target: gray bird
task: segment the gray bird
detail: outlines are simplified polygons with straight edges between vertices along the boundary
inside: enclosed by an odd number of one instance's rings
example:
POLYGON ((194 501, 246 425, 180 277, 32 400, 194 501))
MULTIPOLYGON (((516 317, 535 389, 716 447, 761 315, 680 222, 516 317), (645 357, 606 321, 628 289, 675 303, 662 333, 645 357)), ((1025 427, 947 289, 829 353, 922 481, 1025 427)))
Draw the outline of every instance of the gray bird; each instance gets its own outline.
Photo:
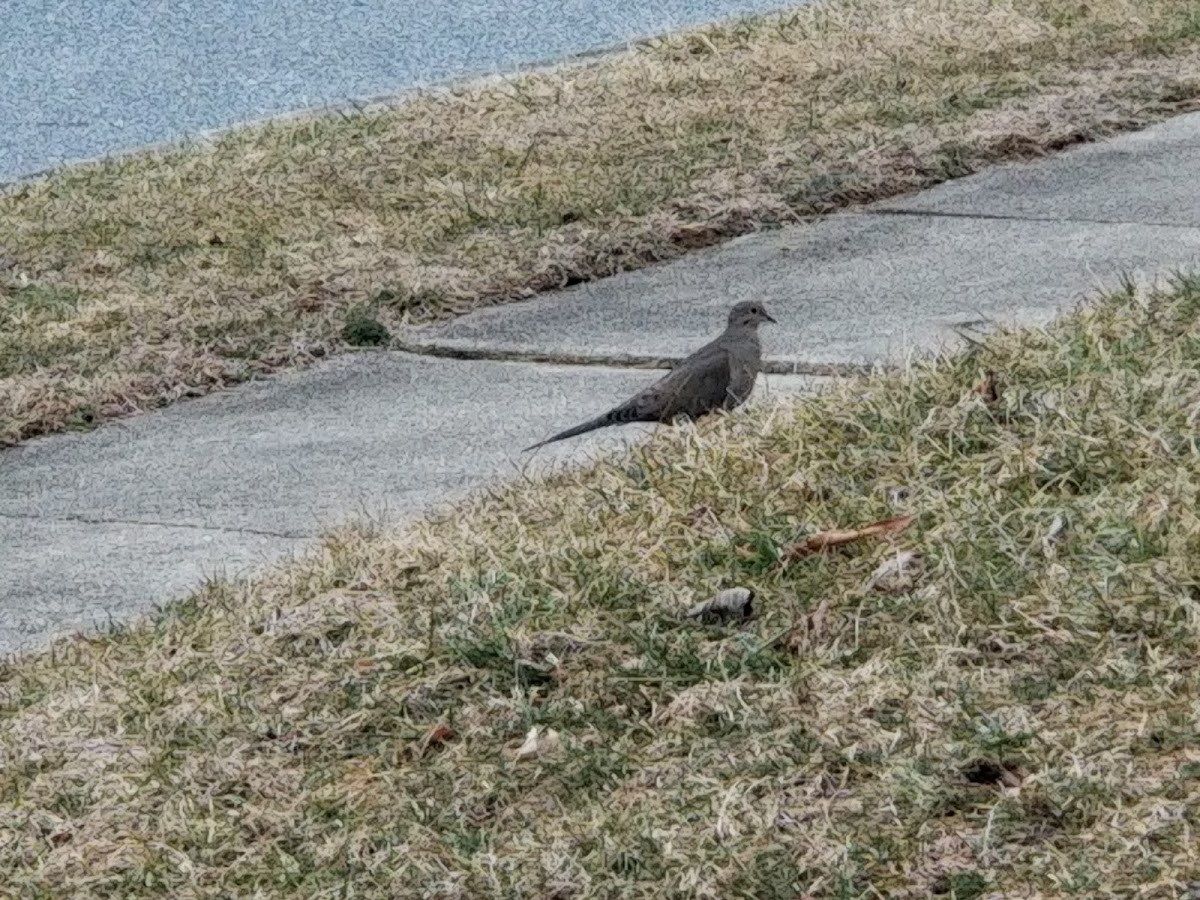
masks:
POLYGON ((719 408, 730 410, 742 404, 750 395, 761 367, 761 347, 757 326, 763 322, 776 323, 760 302, 742 301, 733 306, 729 314, 725 332, 683 360, 663 377, 624 403, 597 417, 528 447, 523 452, 607 426, 637 422, 669 423, 681 416, 694 420, 719 408))

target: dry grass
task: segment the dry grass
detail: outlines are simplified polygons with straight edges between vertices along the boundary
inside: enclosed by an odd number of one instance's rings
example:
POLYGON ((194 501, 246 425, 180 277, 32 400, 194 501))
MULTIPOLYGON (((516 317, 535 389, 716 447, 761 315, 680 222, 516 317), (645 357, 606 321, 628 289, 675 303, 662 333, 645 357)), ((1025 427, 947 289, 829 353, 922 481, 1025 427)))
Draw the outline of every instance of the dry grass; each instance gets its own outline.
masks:
POLYGON ((768 405, 694 429, 666 431, 623 456, 463 504, 451 517, 387 535, 348 531, 329 538, 320 553, 252 585, 215 584, 156 620, 104 638, 60 641, 53 652, 14 661, 0 674, 0 894, 32 898, 350 897, 533 898, 1183 897, 1200 882, 1200 459, 1200 277, 1167 294, 1119 294, 1049 331, 1000 334, 975 353, 842 384, 799 405, 768 405), (811 530, 858 525, 910 511, 919 516, 907 531, 779 565, 783 549, 811 530), (690 604, 731 585, 753 588, 758 617, 740 625, 705 625, 682 615, 690 604), (920 554, 919 567, 868 587, 875 569, 901 552, 920 554), (1001 375, 998 398, 970 390, 989 367, 1001 375), (535 728, 537 753, 517 752, 535 728))
POLYGON ((421 96, 392 109, 249 128, 208 146, 66 170, 0 195, 0 446, 42 433, 137 411, 343 348, 342 325, 364 311, 392 328, 665 259, 739 233, 960 176, 995 160, 1032 155, 1163 117, 1200 97, 1200 0, 836 0, 818 7, 667 38, 597 61, 421 96))

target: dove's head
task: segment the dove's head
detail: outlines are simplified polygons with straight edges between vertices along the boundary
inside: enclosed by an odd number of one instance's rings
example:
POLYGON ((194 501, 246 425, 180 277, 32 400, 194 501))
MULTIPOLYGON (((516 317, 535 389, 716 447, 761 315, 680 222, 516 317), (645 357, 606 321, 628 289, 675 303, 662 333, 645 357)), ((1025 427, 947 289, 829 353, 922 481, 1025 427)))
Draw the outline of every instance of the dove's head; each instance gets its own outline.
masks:
POLYGON ((733 306, 729 314, 728 323, 729 327, 757 327, 760 323, 767 322, 773 323, 777 322, 767 312, 764 305, 758 301, 742 301, 733 306))

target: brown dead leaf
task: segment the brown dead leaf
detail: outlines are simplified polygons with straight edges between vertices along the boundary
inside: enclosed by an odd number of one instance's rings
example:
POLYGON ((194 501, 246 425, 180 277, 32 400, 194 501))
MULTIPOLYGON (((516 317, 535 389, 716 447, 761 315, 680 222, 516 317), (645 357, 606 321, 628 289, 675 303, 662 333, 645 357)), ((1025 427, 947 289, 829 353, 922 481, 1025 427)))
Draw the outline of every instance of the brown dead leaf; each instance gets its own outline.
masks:
POLYGON ((815 637, 820 637, 824 635, 826 630, 826 622, 828 614, 829 602, 827 597, 823 597, 815 609, 806 616, 806 620, 810 634, 815 637))
POLYGON ((421 759, 430 752, 441 749, 448 741, 454 737, 454 731, 444 723, 437 723, 424 737, 410 745, 408 751, 411 758, 416 759, 421 759))
POLYGON ((438 723, 430 732, 425 739, 426 746, 443 744, 448 740, 453 737, 454 733, 452 729, 443 723, 438 723))
POLYGON ((811 535, 793 545, 784 552, 782 559, 784 565, 793 560, 867 538, 883 537, 899 533, 911 525, 916 518, 914 514, 875 522, 856 529, 823 531, 811 535))
POLYGON ((814 609, 803 616, 778 642, 775 646, 799 656, 826 636, 829 605, 828 597, 823 597, 814 609))
POLYGON ((986 404, 991 405, 998 403, 1000 396, 1000 386, 995 372, 991 370, 986 371, 983 379, 972 388, 972 393, 980 395, 986 404))

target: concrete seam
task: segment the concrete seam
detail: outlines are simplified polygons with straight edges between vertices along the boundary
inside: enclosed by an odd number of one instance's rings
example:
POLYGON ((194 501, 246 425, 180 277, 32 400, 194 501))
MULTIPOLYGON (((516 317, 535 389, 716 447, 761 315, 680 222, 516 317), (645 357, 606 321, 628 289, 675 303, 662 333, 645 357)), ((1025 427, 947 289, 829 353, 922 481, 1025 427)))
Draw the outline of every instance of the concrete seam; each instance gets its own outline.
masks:
POLYGON ((1160 222, 1143 222, 1118 220, 1066 217, 1034 216, 996 213, 962 212, 895 208, 862 209, 861 214, 881 216, 901 216, 931 218, 953 218, 998 221, 1032 222, 1054 224, 1115 225, 1178 229, 1183 230, 1200 230, 1200 225, 1183 224, 1160 222))
POLYGON ((179 529, 230 534, 248 534, 285 539, 314 539, 316 535, 308 534, 285 533, 249 528, 236 528, 205 526, 190 524, 148 520, 111 519, 76 515, 39 515, 27 513, 0 512, 0 519, 27 521, 72 523, 92 525, 123 525, 179 529))
MULTIPOLYGON (((492 348, 458 347, 432 342, 421 342, 399 338, 393 340, 388 349, 420 356, 477 361, 487 361, 642 369, 671 369, 684 357, 667 357, 633 354, 595 355, 492 348)), ((785 360, 764 360, 761 372, 770 375, 805 375, 827 377, 844 377, 867 373, 879 367, 871 364, 790 362, 785 360)))

